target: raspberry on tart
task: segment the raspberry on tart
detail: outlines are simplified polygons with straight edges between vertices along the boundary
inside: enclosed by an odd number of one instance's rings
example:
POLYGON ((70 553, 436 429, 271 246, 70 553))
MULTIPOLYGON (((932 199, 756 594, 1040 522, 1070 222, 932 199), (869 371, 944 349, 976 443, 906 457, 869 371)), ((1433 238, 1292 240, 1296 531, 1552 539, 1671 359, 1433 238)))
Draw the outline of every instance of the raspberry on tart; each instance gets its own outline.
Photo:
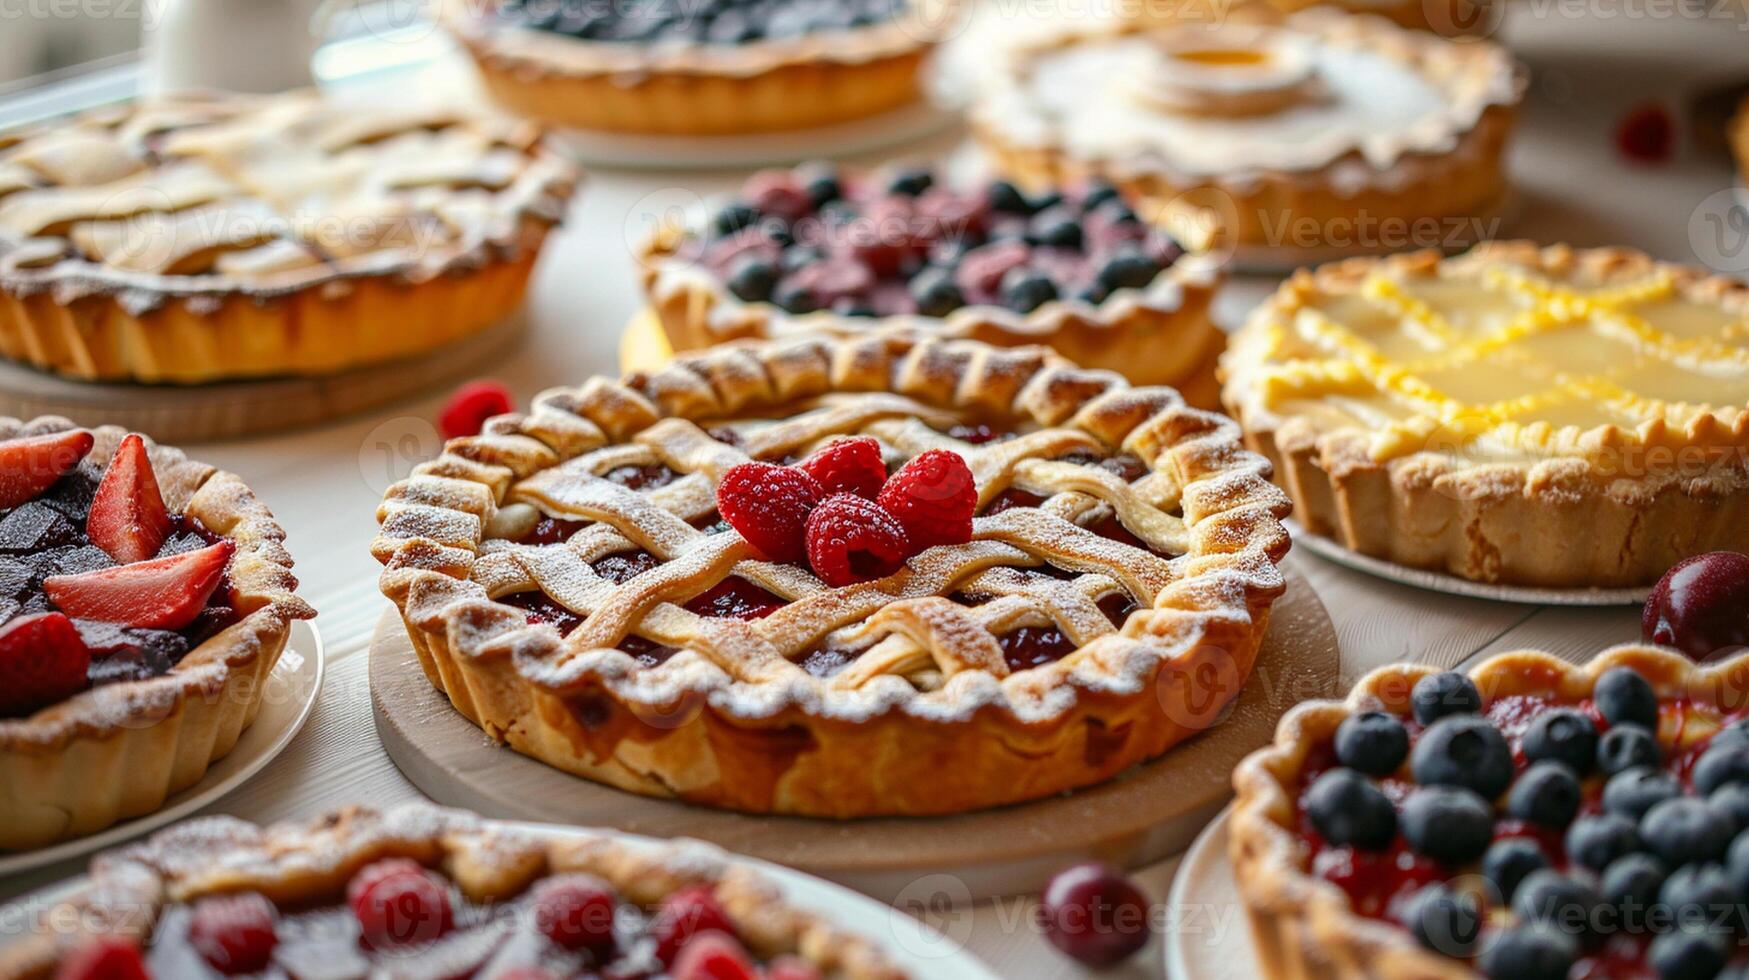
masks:
POLYGON ((1211 669, 1244 679, 1283 581, 1276 564, 1288 545, 1278 519, 1286 501, 1226 418, 1188 407, 1170 388, 1132 388, 1114 374, 1078 369, 1046 351, 887 335, 738 346, 683 359, 661 371, 544 394, 529 414, 501 416, 389 491, 373 551, 385 566, 380 585, 401 609, 432 682, 489 735, 560 769, 631 791, 744 811, 834 816, 956 812, 1023 800, 1102 781, 1196 733, 1198 712, 1161 710, 1162 697, 1183 696, 1165 677, 1211 669), (821 493, 852 451, 864 492, 821 493), (949 786, 933 776, 947 767, 959 775, 949 786))
POLYGON ((157 808, 168 795, 196 781, 249 721, 293 621, 314 614, 296 595, 281 530, 239 479, 113 427, 85 431, 53 417, 26 423, 0 418, 0 460, 7 464, 0 497, 0 850, 23 849, 86 833, 157 808), (208 745, 211 757, 173 766, 163 744, 208 745), (45 779, 44 760, 53 760, 67 775, 45 779), (89 772, 126 772, 120 779, 85 779, 89 772))
POLYGON ((1004 180, 955 187, 929 170, 850 171, 819 163, 754 175, 734 199, 685 226, 663 226, 640 249, 646 296, 674 350, 694 350, 735 339, 781 337, 809 331, 851 336, 895 328, 1009 346, 1044 343, 1082 366, 1115 370, 1137 383, 1178 386, 1193 405, 1213 407, 1213 365, 1225 338, 1207 314, 1218 279, 1214 260, 1184 249, 1100 182, 1028 195, 1004 180))
MULTIPOLYGON (((667 0, 632 0, 608 5, 577 0, 493 0, 487 3, 446 2, 439 7, 440 19, 477 63, 488 96, 514 113, 553 124, 606 133, 718 136, 795 131, 857 121, 922 101, 924 63, 955 20, 953 9, 934 0, 853 0, 824 4, 807 0, 710 0, 684 5, 667 0)), ((778 188, 765 199, 778 206, 791 195, 778 188)))
POLYGON ((92 888, 50 911, 44 921, 71 925, 0 947, 0 975, 28 980, 129 980, 238 976, 362 978, 368 976, 474 978, 601 977, 619 980, 903 980, 906 975, 872 942, 788 901, 778 888, 715 848, 697 843, 634 846, 594 834, 559 834, 487 821, 466 813, 415 804, 385 811, 353 807, 310 822, 261 827, 223 816, 188 821, 135 845, 103 855, 91 864, 92 888))
POLYGON ((1252 755, 1236 770, 1230 852, 1270 978, 1317 974, 1314 964, 1339 964, 1336 974, 1401 977, 1575 978, 1678 977, 1706 980, 1749 963, 1749 950, 1735 933, 1749 908, 1749 658, 1702 667, 1664 649, 1623 645, 1578 666, 1538 652, 1491 656, 1464 675, 1411 664, 1381 668, 1361 680, 1345 702, 1303 703, 1281 721, 1275 746, 1252 755))

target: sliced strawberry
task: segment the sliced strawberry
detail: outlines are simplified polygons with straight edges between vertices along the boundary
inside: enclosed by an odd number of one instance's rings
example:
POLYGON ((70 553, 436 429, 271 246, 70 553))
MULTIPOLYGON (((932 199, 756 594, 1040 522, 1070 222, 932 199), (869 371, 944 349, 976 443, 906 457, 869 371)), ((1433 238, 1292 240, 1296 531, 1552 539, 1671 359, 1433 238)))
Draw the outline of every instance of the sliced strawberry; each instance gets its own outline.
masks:
POLYGON ((129 434, 119 445, 95 494, 88 514, 87 533, 90 541, 122 564, 140 562, 154 557, 171 531, 172 525, 142 439, 138 434, 129 434))
POLYGON ((141 628, 176 630, 188 625, 202 610, 221 579, 236 546, 227 539, 206 548, 162 558, 77 574, 52 576, 44 580, 43 587, 51 603, 71 616, 141 628))
POLYGON ((57 612, 45 612, 15 618, 0 628, 0 717, 24 716, 70 697, 86 688, 91 657, 77 630, 67 616, 57 612))
POLYGON ((16 507, 39 496, 89 453, 94 441, 91 433, 84 430, 69 430, 64 432, 14 439, 0 443, 0 509, 16 507))

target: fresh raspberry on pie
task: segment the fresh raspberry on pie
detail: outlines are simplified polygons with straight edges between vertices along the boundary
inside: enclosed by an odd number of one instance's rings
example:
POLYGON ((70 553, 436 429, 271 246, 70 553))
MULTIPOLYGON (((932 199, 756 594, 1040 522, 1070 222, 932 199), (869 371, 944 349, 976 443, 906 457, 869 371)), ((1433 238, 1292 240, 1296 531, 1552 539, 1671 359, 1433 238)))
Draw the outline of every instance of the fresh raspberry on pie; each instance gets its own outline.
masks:
POLYGON ((878 504, 852 494, 838 494, 821 503, 808 518, 806 532, 808 558, 815 572, 828 585, 838 587, 884 577, 897 571, 914 550, 901 523, 878 504))
POLYGON ((23 716, 48 705, 57 703, 85 689, 90 665, 90 654, 75 627, 65 614, 53 611, 18 617, 0 627, 0 717, 23 716))
POLYGON ((977 491, 972 473, 961 456, 946 449, 934 449, 923 452, 909 461, 889 480, 877 498, 880 505, 903 525, 913 547, 918 550, 937 545, 963 544, 971 540, 972 520, 977 504, 977 491))
POLYGON ((716 493, 719 514, 765 559, 775 562, 798 561, 806 552, 804 534, 810 513, 825 495, 813 477, 801 469, 760 462, 735 465, 725 473, 716 493))
POLYGON ((276 929, 277 915, 275 907, 264 897, 254 892, 206 898, 193 907, 189 927, 189 941, 206 962, 219 971, 228 975, 257 973, 267 968, 277 943, 276 929))
POLYGON ((443 881, 414 861, 396 858, 379 861, 362 869, 347 886, 347 902, 361 928, 361 941, 369 948, 378 949, 429 943, 449 932, 453 925, 453 911, 447 886, 443 881))
POLYGON ((221 581, 236 545, 228 539, 201 549, 151 560, 75 574, 51 576, 43 581, 43 589, 52 604, 74 618, 98 620, 137 628, 176 630, 185 627, 198 616, 221 581))
POLYGON ((796 173, 790 170, 780 169, 758 172, 749 179, 743 189, 743 196, 749 204, 761 214, 775 217, 787 222, 793 222, 808 214, 814 207, 812 198, 796 173))
POLYGON ((650 927, 650 932, 656 938, 656 956, 663 964, 674 964, 682 949, 700 934, 714 931, 731 936, 737 934, 734 926, 708 886, 699 885, 679 889, 665 898, 650 927))
POLYGON ((569 874, 545 880, 535 890, 531 899, 536 928, 555 944, 567 949, 588 949, 600 955, 610 951, 614 944, 614 926, 617 902, 612 887, 595 876, 586 874, 569 874))
POLYGON ((487 419, 513 411, 513 398, 508 388, 499 382, 491 380, 476 380, 460 385, 446 402, 439 416, 439 429, 445 440, 480 434, 487 419))
POLYGON ((94 439, 90 432, 83 430, 70 430, 46 435, 8 440, 0 444, 0 510, 16 507, 38 497, 90 452, 94 439))
POLYGON ((120 563, 141 562, 155 557, 172 529, 172 521, 164 503, 142 437, 130 433, 122 441, 113 456, 92 500, 87 521, 87 534, 90 541, 120 563))
POLYGON ((760 980, 760 974, 751 961, 744 947, 731 936, 721 932, 711 931, 697 934, 681 948, 671 970, 673 980, 760 980))
POLYGON ((816 480, 825 494, 850 493, 872 500, 876 498, 888 477, 879 442, 875 438, 863 436, 836 440, 797 464, 816 480))
POLYGON ((91 939, 78 947, 63 960, 55 974, 56 980, 151 980, 140 947, 134 940, 118 935, 106 935, 91 939))

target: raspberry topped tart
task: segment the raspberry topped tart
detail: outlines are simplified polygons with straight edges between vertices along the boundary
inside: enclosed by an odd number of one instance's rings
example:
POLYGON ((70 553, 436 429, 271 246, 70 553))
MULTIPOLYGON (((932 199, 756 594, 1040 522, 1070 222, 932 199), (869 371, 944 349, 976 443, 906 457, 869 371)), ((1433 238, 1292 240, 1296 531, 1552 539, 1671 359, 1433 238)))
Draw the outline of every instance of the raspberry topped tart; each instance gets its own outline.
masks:
POLYGON ((0 355, 80 379, 185 382, 279 374, 319 374, 420 353, 493 326, 515 310, 546 234, 561 217, 578 176, 530 124, 471 118, 446 110, 387 109, 296 93, 266 97, 180 95, 142 100, 0 134, 0 355))
POLYGON ((445 3, 443 20, 474 60, 488 95, 511 111, 550 123, 606 132, 695 136, 783 132, 854 121, 918 103, 923 97, 923 73, 927 59, 951 22, 951 10, 933 0, 844 0, 830 4, 805 0, 629 0, 611 5, 578 0, 493 0, 487 3, 445 3))
POLYGON ((1219 213, 1228 246, 1374 252, 1409 245, 1415 235, 1475 234, 1474 226, 1500 208, 1507 188, 1502 156, 1525 83, 1509 53, 1487 41, 1454 42, 1429 32, 1402 29, 1381 18, 1317 6, 1278 18, 1248 17, 1245 11, 1219 22, 1160 26, 1147 20, 1072 26, 1055 35, 1018 42, 1000 57, 971 113, 974 131, 1000 170, 1027 187, 1102 176, 1151 212, 1185 202, 1219 213))
POLYGON ((531 413, 501 416, 392 489, 379 511, 383 590, 399 605, 428 678, 489 735, 553 766, 628 790, 731 809, 837 817, 957 812, 1038 797, 1104 780, 1214 723, 1219 708, 1196 678, 1218 672, 1229 701, 1251 669, 1272 602, 1282 591, 1285 500, 1227 418, 1187 407, 1170 388, 1131 388, 1112 373, 1081 370, 1039 349, 884 336, 736 346, 682 359, 660 371, 540 394, 531 413))
POLYGON ((84 430, 47 416, 28 423, 0 417, 0 850, 31 848, 88 833, 159 808, 167 796, 198 781, 212 762, 228 753, 259 707, 263 684, 284 647, 291 621, 315 615, 299 597, 280 529, 268 511, 238 479, 114 427, 84 430))
POLYGON ((576 976, 642 980, 901 980, 906 976, 871 942, 788 902, 777 887, 714 848, 697 843, 636 846, 599 835, 492 823, 466 813, 417 804, 384 811, 350 807, 314 821, 261 827, 227 817, 196 819, 93 861, 88 890, 44 918, 52 927, 77 929, 35 937, 0 953, 0 973, 10 977, 103 980, 251 975, 304 978, 429 977, 552 980, 576 976))
POLYGON ((1298 273, 1252 316, 1223 360, 1225 400, 1253 447, 1274 460, 1305 527, 1367 555, 1481 581, 1548 587, 1647 586, 1684 557, 1715 550, 1749 550, 1749 286, 1693 268, 1667 265, 1626 249, 1577 250, 1520 243, 1491 243, 1450 261, 1430 252, 1345 262, 1298 273))
POLYGON ((1143 222, 1108 183, 1094 181, 1070 190, 1027 195, 1004 180, 957 188, 925 168, 861 174, 817 164, 755 174, 732 201, 688 227, 663 227, 641 250, 646 292, 671 345, 685 351, 731 340, 823 332, 844 335, 899 328, 1008 346, 1045 343, 1082 366, 1120 371, 1136 383, 1177 386, 1191 403, 1211 408, 1216 400, 1213 366, 1226 341, 1207 310, 1221 276, 1210 256, 1189 254, 1165 232, 1143 222))
POLYGON ((1749 657, 1700 665, 1665 649, 1626 645, 1604 652, 1582 667, 1542 653, 1502 653, 1464 674, 1411 665, 1387 666, 1365 677, 1344 702, 1308 702, 1282 719, 1274 746, 1252 755, 1238 768, 1229 847, 1267 976, 1488 977, 1503 980, 1652 977, 1706 980, 1749 964, 1742 931, 1749 908, 1749 657))

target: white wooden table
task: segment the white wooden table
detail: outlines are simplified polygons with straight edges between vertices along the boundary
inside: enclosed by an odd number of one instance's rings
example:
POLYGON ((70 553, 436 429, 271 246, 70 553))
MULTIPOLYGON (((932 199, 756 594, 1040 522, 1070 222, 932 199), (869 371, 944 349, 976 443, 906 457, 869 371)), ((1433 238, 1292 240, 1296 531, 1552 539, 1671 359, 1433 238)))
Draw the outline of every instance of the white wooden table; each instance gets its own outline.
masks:
MULTIPOLYGON (((255 820, 309 817, 353 801, 382 805, 419 796, 378 747, 372 723, 364 653, 372 627, 386 606, 375 585, 378 566, 366 550, 375 530, 374 509, 385 486, 439 446, 431 420, 444 392, 392 412, 260 441, 196 446, 196 455, 243 475, 273 508, 287 529, 304 595, 318 608, 331 668, 323 697, 304 733, 266 772, 210 809, 255 820)), ((1684 51, 1687 30, 1721 30, 1742 50, 1742 34, 1720 25, 1573 22, 1551 14, 1510 23, 1507 36, 1539 72, 1513 163, 1526 203, 1507 233, 1586 244, 1631 243, 1673 260, 1695 261, 1690 219, 1707 196, 1730 185, 1724 158, 1687 153, 1671 166, 1647 170, 1618 161, 1610 151, 1609 128, 1624 104, 1672 90, 1682 70, 1647 56, 1647 46, 1684 51), (1616 53, 1603 58, 1584 53, 1597 37, 1616 53), (1630 76, 1617 65, 1626 49, 1636 61, 1630 76)), ((741 179, 735 174, 597 172, 586 185, 564 233, 551 243, 531 292, 531 332, 520 348, 479 373, 507 381, 521 396, 615 369, 617 333, 637 307, 631 245, 646 226, 644 215, 675 201, 728 189, 741 179)), ((1337 623, 1348 677, 1393 660, 1417 660, 1452 666, 1502 650, 1537 647, 1574 659, 1638 636, 1637 610, 1540 608, 1450 597, 1385 583, 1297 551, 1288 560, 1313 583, 1337 623)), ((948 914, 936 923, 1007 978, 1081 977, 1084 972, 1050 948, 1035 928, 1029 901, 1017 899, 948 914)), ((1155 917, 1160 927, 1203 933, 1243 928, 1235 909, 1161 909, 1155 917)), ((78 872, 81 862, 0 881, 0 898, 12 898, 78 872)), ((1222 315, 1229 323, 1272 287, 1271 281, 1236 282, 1222 299, 1222 315)), ((1154 977, 1162 973, 1158 941, 1111 977, 1154 977)), ((1139 879, 1156 902, 1164 903, 1172 869, 1170 862, 1140 872, 1139 879)), ((908 148, 905 155, 925 156, 955 151, 957 137, 908 148)))

